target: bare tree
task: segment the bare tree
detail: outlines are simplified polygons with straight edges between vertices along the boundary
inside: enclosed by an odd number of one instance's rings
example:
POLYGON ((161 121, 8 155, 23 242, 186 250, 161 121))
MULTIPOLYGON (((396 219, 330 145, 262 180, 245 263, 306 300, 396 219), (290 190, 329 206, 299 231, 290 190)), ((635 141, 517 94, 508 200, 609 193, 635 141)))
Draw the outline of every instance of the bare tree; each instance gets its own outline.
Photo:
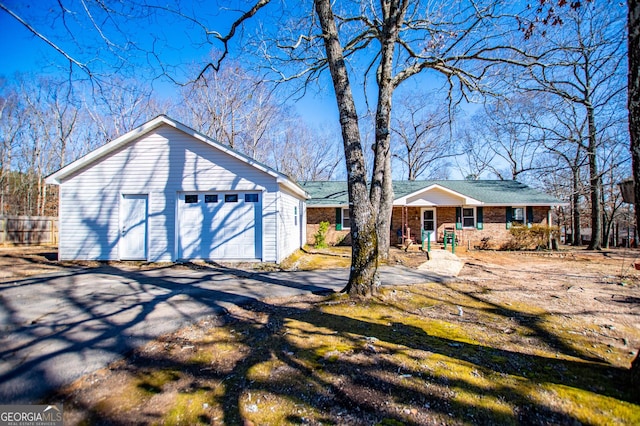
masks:
POLYGON ((18 166, 26 178, 27 192, 27 204, 25 213, 30 214, 44 215, 50 200, 47 187, 44 183, 44 177, 53 170, 67 163, 70 159, 68 155, 69 148, 74 142, 79 113, 71 83, 67 81, 57 81, 47 78, 33 80, 27 77, 22 77, 20 85, 20 95, 24 105, 22 112, 26 124, 25 131, 21 133, 20 152, 18 166))
POLYGON ((461 155, 455 158, 456 164, 461 174, 468 180, 475 180, 479 179, 484 175, 489 172, 491 165, 496 155, 493 151, 485 147, 485 142, 479 138, 472 122, 468 120, 462 120, 456 129, 456 137, 461 155))
POLYGON ((575 246, 582 245, 581 229, 582 225, 582 198, 588 195, 588 183, 583 182, 584 170, 588 163, 585 144, 587 123, 583 113, 576 104, 561 99, 553 104, 549 98, 543 97, 545 101, 541 103, 540 114, 530 124, 542 132, 542 144, 551 157, 557 160, 557 166, 547 168, 540 178, 544 178, 545 174, 562 176, 559 181, 565 180, 565 199, 570 200, 570 211, 571 241, 566 241, 575 246))
POLYGON ((628 31, 628 45, 627 47, 629 64, 628 79, 628 114, 633 176, 635 183, 634 189, 635 203, 636 226, 640 229, 640 1, 636 0, 628 0, 627 4, 628 6, 627 27, 628 31))
POLYGON ((624 84, 621 84, 621 72, 625 67, 623 20, 621 18, 623 11, 621 7, 608 7, 606 12, 598 8, 587 7, 566 13, 563 26, 553 33, 549 32, 539 56, 539 61, 528 73, 530 79, 519 86, 528 90, 545 92, 577 104, 583 108, 587 121, 587 155, 589 167, 591 210, 592 236, 589 249, 601 249, 602 214, 601 197, 602 185, 597 153, 599 145, 597 111, 606 107, 624 92, 624 84))
MULTIPOLYGON (((458 2, 452 5, 416 4, 404 1, 381 2, 378 9, 372 5, 369 10, 365 7, 351 14, 347 11, 338 21, 346 27, 353 23, 361 24, 361 29, 348 34, 342 51, 338 37, 338 31, 330 2, 317 0, 316 7, 323 33, 329 67, 331 71, 337 98, 344 94, 345 86, 349 86, 346 69, 341 79, 337 80, 336 69, 343 69, 344 51, 351 54, 367 48, 372 41, 376 41, 380 46, 373 57, 365 62, 366 70, 375 69, 378 89, 375 128, 376 128, 375 153, 369 202, 361 206, 375 209, 371 214, 365 211, 352 215, 352 223, 367 224, 371 215, 378 215, 375 221, 379 230, 377 237, 381 254, 388 252, 391 211, 393 196, 391 184, 390 125, 393 93, 401 83, 425 70, 434 70, 445 75, 451 85, 458 84, 462 91, 479 89, 478 82, 487 68, 480 66, 476 74, 467 63, 477 66, 496 61, 499 52, 513 49, 510 45, 500 44, 504 41, 502 32, 493 38, 494 32, 479 38, 479 33, 487 23, 497 24, 496 3, 458 2), (436 21, 433 17, 444 17, 444 21, 436 21), (430 41, 425 48, 424 38, 430 41), (339 54, 331 57, 336 50, 339 54)), ((347 170, 350 185, 359 189, 350 193, 350 197, 360 190, 365 191, 358 172, 356 181, 351 179, 352 170, 347 160, 347 170)), ((345 125, 357 125, 357 120, 348 123, 344 114, 340 114, 345 138, 345 152, 348 156, 349 146, 346 138, 345 125)), ((364 231, 367 245, 375 237, 364 231)), ((345 104, 338 99, 339 110, 346 113, 345 104)), ((355 259, 355 247, 361 243, 354 239, 354 263, 355 259)), ((354 209, 359 200, 351 198, 354 209)), ((353 287, 351 278, 347 290, 353 287)), ((352 145, 361 151, 361 145, 352 145)), ((351 233, 358 238, 363 236, 355 234, 351 233)))
POLYGON ((545 167, 544 165, 536 161, 541 152, 540 134, 531 123, 536 120, 540 110, 538 105, 539 99, 527 94, 516 94, 508 98, 496 98, 485 104, 485 108, 472 117, 474 131, 476 137, 482 144, 482 149, 493 153, 491 160, 484 165, 501 180, 522 180, 526 175, 545 167))
POLYGON ((285 128, 273 147, 272 156, 268 162, 276 169, 298 181, 306 181, 329 180, 335 177, 337 167, 342 161, 341 151, 336 143, 334 133, 327 131, 321 133, 310 129, 294 117, 284 124, 285 128))
POLYGON ((239 64, 235 63, 232 67, 226 67, 211 75, 205 75, 200 79, 183 87, 181 91, 182 102, 174 108, 176 116, 192 127, 201 131, 208 136, 228 146, 299 180, 329 179, 333 174, 336 167, 335 141, 333 137, 327 133, 321 135, 304 125, 296 112, 290 107, 278 100, 278 94, 261 79, 248 73, 239 64))
POLYGON ((15 90, 10 90, 0 96, 0 136, 1 140, 0 151, 0 214, 4 214, 8 213, 8 208, 7 203, 11 189, 11 184, 10 173, 12 169, 13 155, 21 139, 21 134, 24 130, 25 114, 22 113, 22 108, 19 95, 15 90))
POLYGON ((598 153, 598 160, 602 171, 601 176, 603 189, 601 194, 603 228, 602 235, 603 247, 608 248, 611 242, 614 223, 619 220, 622 213, 623 200, 619 185, 628 175, 628 165, 632 161, 628 147, 628 131, 626 115, 616 112, 611 115, 612 120, 605 126, 599 136, 602 146, 598 153))
POLYGON ((397 105, 391 127, 393 147, 393 157, 407 173, 407 180, 415 180, 420 177, 426 177, 431 178, 435 176, 442 177, 443 171, 447 165, 446 160, 459 155, 455 150, 451 141, 450 130, 450 123, 451 117, 445 100, 439 103, 432 103, 433 94, 416 95, 406 96, 397 105))
POLYGON ((182 88, 182 104, 177 114, 185 118, 186 122, 216 140, 250 156, 260 161, 265 161, 270 152, 269 141, 272 131, 283 118, 282 107, 272 89, 259 79, 249 74, 236 63, 229 68, 225 68, 214 74, 204 76, 200 79, 187 85, 182 88))
MULTIPOLYGON (((378 221, 380 253, 384 254, 388 249, 388 234, 392 195, 390 188, 390 162, 389 149, 391 100, 394 92, 403 82, 427 70, 436 71, 435 75, 444 77, 452 89, 456 87, 463 96, 470 91, 484 89, 479 83, 491 65, 497 61, 508 60, 506 53, 516 49, 506 39, 504 32, 498 29, 501 16, 497 11, 497 2, 477 2, 433 3, 421 4, 398 1, 394 2, 384 2, 377 6, 372 4, 364 5, 356 10, 340 10, 339 28, 344 28, 345 50, 350 57, 360 52, 370 53, 362 67, 365 76, 374 69, 378 90, 375 126, 376 130, 375 153, 370 198, 379 213, 378 221), (376 48, 371 47, 374 41, 376 48)), ((315 72, 321 69, 325 62, 315 61, 308 69, 315 72)))
POLYGON ((85 96, 84 103, 87 108, 87 112, 96 126, 96 133, 92 140, 101 145, 133 129, 154 116, 159 114, 163 109, 153 98, 151 89, 137 80, 114 77, 109 79, 104 79, 100 85, 92 85, 89 89, 84 91, 85 96))

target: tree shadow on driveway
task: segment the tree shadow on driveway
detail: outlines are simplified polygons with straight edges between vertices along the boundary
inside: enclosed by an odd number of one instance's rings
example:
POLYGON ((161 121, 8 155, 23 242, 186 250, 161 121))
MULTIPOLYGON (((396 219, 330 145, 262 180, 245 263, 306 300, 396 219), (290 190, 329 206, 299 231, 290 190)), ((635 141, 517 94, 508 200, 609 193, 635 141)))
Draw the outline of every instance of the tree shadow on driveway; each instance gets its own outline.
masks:
POLYGON ((34 403, 49 391, 102 367, 152 339, 207 316, 222 313, 229 304, 241 304, 269 297, 282 297, 306 293, 325 293, 341 289, 345 283, 346 272, 340 270, 317 272, 247 274, 242 271, 220 266, 197 271, 192 269, 169 266, 137 271, 105 264, 101 267, 88 269, 76 268, 57 273, 6 283, 0 287, 0 318, 2 325, 0 337, 0 399, 8 403, 34 403))

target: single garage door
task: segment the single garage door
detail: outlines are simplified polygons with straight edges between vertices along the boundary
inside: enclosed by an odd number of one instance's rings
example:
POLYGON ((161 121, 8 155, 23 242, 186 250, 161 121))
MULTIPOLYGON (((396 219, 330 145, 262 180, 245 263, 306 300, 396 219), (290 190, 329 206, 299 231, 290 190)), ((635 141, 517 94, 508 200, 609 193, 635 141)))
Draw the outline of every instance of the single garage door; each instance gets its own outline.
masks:
POLYGON ((216 193, 210 192, 178 193, 178 242, 179 250, 178 257, 182 259, 243 260, 261 259, 261 198, 259 193, 251 192, 216 193))

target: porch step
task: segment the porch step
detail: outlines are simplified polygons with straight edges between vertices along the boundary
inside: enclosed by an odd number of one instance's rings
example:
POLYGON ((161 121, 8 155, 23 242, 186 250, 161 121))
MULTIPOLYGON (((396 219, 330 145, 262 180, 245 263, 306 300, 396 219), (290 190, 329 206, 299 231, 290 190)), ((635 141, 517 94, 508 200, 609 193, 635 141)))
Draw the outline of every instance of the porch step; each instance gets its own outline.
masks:
MULTIPOLYGON (((406 250, 409 251, 422 251, 422 244, 420 243, 414 243, 406 250)), ((444 245, 440 243, 431 243, 431 250, 440 250, 444 249, 444 245)), ((405 246, 401 244, 397 244, 396 247, 401 250, 405 250, 405 246)), ((424 251, 428 250, 427 249, 427 245, 425 242, 425 247, 424 251)), ((446 249, 450 249, 450 245, 446 247, 448 248, 446 249)))
MULTIPOLYGON (((446 251, 451 252, 451 245, 449 244, 447 245, 446 250, 442 243, 431 243, 431 251, 446 251)), ((417 243, 412 245, 405 251, 410 252, 418 252, 422 251, 422 243, 417 243)), ((466 251, 466 247, 461 247, 463 246, 456 245, 456 252, 460 250, 466 251)), ((399 249, 404 251, 405 247, 399 243, 394 246, 399 249)), ((425 247, 424 251, 427 251, 427 246, 425 243, 425 247)))

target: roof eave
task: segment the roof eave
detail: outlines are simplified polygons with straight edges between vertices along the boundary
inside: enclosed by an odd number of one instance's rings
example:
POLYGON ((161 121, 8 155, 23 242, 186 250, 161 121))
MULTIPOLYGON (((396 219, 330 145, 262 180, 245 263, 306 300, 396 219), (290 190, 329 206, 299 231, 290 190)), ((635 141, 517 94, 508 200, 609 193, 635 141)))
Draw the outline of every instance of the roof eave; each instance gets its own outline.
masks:
POLYGON ((308 209, 309 208, 345 208, 350 207, 348 203, 330 203, 326 204, 307 204, 308 209))
POLYGON ((309 194, 301 187, 297 183, 290 179, 282 176, 276 177, 276 182, 281 185, 282 185, 288 189, 293 193, 307 200, 311 198, 309 194))
POLYGON ((519 202, 515 203, 483 203, 483 206, 488 207, 506 207, 521 206, 542 207, 564 207, 569 206, 569 203, 563 202, 519 202))

